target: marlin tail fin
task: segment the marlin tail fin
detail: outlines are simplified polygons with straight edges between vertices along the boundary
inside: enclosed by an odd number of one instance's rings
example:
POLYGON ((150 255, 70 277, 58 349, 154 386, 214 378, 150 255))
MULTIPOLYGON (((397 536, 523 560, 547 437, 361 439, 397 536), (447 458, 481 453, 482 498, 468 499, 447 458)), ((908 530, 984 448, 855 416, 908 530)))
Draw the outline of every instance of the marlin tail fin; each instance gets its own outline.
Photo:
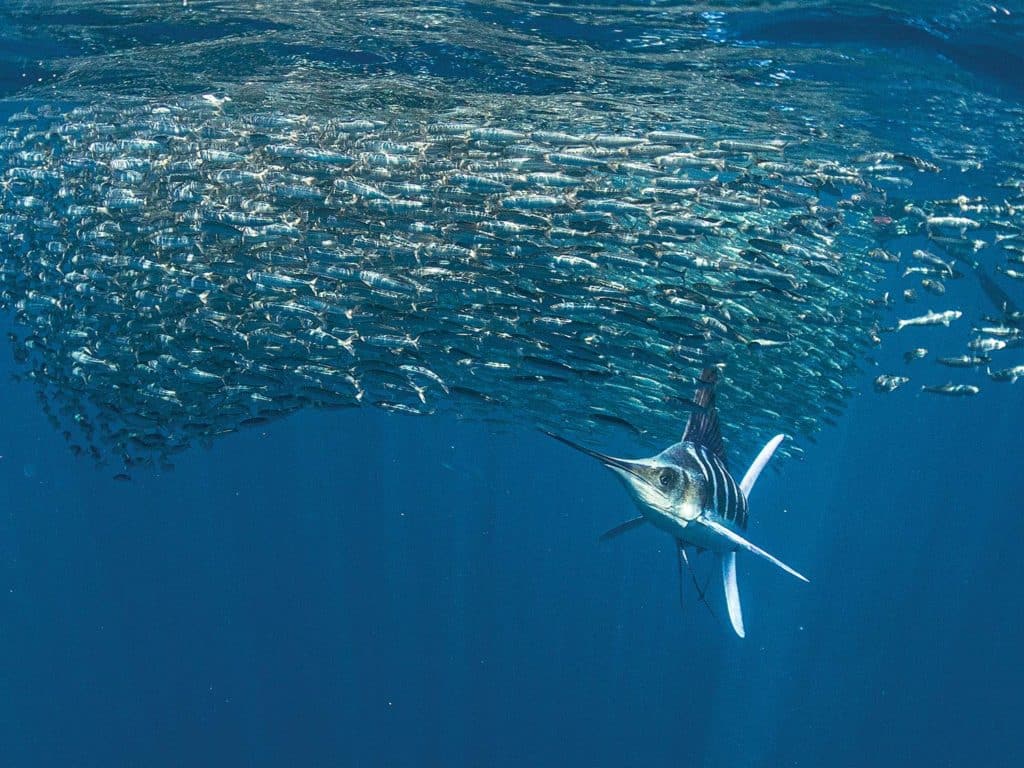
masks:
POLYGON ((743 619, 736 574, 736 551, 725 552, 721 557, 722 576, 729 617, 735 632, 741 638, 745 637, 743 619))
POLYGON ((748 498, 753 487, 760 474, 778 447, 785 438, 785 435, 780 434, 775 436, 764 446, 750 466, 740 483, 740 487, 747 498, 748 498))

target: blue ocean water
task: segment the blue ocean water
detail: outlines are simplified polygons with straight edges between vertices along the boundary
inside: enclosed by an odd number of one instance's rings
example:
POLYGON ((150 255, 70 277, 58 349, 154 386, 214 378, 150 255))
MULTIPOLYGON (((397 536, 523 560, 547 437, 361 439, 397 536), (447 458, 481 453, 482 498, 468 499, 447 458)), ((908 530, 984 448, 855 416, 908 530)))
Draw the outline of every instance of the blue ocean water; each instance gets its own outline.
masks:
MULTIPOLYGON (((680 609, 672 541, 650 529, 599 546, 597 535, 635 513, 616 478, 514 417, 495 422, 448 412, 422 417, 367 408, 299 412, 175 455, 173 470, 140 470, 126 482, 70 452, 10 356, 3 355, 4 392, 0 467, 0 766, 557 765, 1020 765, 1024 569, 1019 558, 1022 385, 985 383, 980 397, 945 400, 909 388, 878 396, 871 383, 880 372, 905 371, 904 349, 934 343, 936 329, 921 328, 867 353, 846 413, 803 445, 804 457, 765 474, 752 498, 752 537, 812 578, 806 586, 749 557, 739 560, 748 638, 732 635, 714 583, 711 615, 691 592, 680 609)), ((751 62, 782 56, 778 69, 843 97, 852 122, 888 141, 943 146, 950 128, 913 117, 935 112, 935 73, 1020 122, 1018 9, 890 7, 653 4, 665 28, 655 27, 648 4, 618 10, 617 26, 603 26, 598 5, 438 3, 430 7, 442 28, 466 18, 527 39, 532 33, 573 50, 602 49, 636 67, 642 45, 689 47, 671 33, 675 15, 708 19, 703 45, 741 50, 751 62), (861 65, 882 52, 902 67, 890 75, 861 65)), ((120 3, 78 3, 34 16, 19 4, 4 9, 0 81, 7 115, 42 97, 31 80, 55 81, 47 99, 81 100, 84 92, 209 91, 233 67, 202 48, 293 24, 284 10, 242 13, 230 3, 191 3, 212 22, 120 3), (196 83, 159 84, 132 52, 187 48, 196 83)), ((358 52, 314 41, 267 44, 262 51, 284 70, 297 57, 368 76, 405 69, 496 94, 568 93, 579 74, 508 68, 492 49, 415 42, 415 34, 399 42, 369 39, 358 52)), ((955 114, 984 163, 954 172, 974 189, 996 189, 1021 155, 980 113, 955 114)), ((677 439, 687 414, 681 412, 677 431, 594 446, 618 455, 642 455, 677 439)), ((953 285, 949 300, 971 318, 992 311, 979 290, 953 285)), ((754 66, 733 84, 744 98, 769 100, 754 66)), ((743 431, 723 405, 727 436, 743 431)), ((1004 290, 1024 302, 1019 286, 1005 280, 1004 290)), ((957 193, 946 175, 935 186, 957 193)))

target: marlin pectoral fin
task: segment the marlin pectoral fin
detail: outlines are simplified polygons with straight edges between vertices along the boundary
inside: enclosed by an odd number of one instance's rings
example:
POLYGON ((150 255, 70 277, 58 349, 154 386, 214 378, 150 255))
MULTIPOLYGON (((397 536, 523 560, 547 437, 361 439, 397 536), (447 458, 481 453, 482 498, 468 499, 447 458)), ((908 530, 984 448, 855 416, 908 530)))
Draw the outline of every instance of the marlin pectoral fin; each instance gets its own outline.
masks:
POLYGON ((721 563, 724 588, 729 617, 735 632, 741 638, 745 638, 745 633, 741 606, 737 583, 736 568, 736 551, 725 552, 721 557, 721 563))
POLYGON ((617 537, 638 527, 646 522, 646 518, 641 516, 627 521, 607 531, 599 537, 599 541, 603 542, 617 537))
POLYGON ((736 545, 765 559, 790 574, 805 582, 810 582, 807 578, 778 559, 750 542, 730 529, 708 518, 698 518, 697 522, 707 527, 736 545))

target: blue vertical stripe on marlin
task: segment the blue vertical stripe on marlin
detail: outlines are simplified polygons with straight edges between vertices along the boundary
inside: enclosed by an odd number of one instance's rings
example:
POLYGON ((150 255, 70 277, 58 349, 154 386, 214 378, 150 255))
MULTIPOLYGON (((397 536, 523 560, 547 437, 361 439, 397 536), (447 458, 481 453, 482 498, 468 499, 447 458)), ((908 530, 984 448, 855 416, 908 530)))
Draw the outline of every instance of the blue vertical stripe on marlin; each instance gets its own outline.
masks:
POLYGON ((805 582, 807 578, 744 538, 749 518, 748 499, 753 485, 784 437, 778 434, 764 446, 738 484, 729 470, 717 412, 715 390, 719 376, 718 367, 708 367, 702 372, 694 398, 696 409, 691 413, 681 441, 650 458, 629 460, 608 456, 583 447, 557 435, 546 433, 556 439, 599 460, 622 478, 639 503, 642 515, 626 522, 602 535, 602 540, 612 538, 649 522, 675 537, 681 562, 688 562, 686 547, 714 552, 719 556, 728 611, 733 628, 741 638, 745 633, 736 577, 736 553, 741 549, 754 553, 805 582))

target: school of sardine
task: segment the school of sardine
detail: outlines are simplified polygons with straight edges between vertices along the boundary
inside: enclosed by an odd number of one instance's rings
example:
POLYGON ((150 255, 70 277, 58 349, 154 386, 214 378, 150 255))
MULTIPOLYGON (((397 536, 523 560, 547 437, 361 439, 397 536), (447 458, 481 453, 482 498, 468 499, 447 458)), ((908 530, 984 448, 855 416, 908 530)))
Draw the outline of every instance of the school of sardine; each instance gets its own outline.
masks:
MULTIPOLYGON (((690 407, 694 378, 709 361, 725 363, 721 399, 743 427, 741 451, 782 430, 809 438, 841 414, 869 350, 927 328, 935 340, 903 353, 912 372, 961 370, 986 380, 1014 383, 1024 372, 1010 356, 1024 344, 1024 316, 1004 287, 1024 278, 1024 173, 1009 177, 998 200, 967 194, 942 200, 907 196, 916 180, 943 172, 941 151, 921 156, 836 140, 819 127, 794 121, 778 132, 680 116, 640 104, 575 108, 570 118, 549 99, 524 99, 506 108, 476 100, 438 110, 292 110, 248 104, 242 91, 191 96, 97 98, 75 105, 39 103, 18 113, 0 131, 0 301, 19 320, 12 347, 48 413, 76 452, 127 465, 163 460, 192 444, 307 408, 369 406, 410 413, 448 412, 501 421, 523 421, 571 435, 607 429, 662 436, 676 429, 690 407), (950 300, 954 280, 978 287, 990 301, 987 316, 968 316, 950 300), (945 342, 962 326, 975 328, 965 351, 945 342)), ((922 389, 944 395, 977 395, 978 384, 947 383, 935 372, 922 389)), ((904 371, 877 376, 874 389, 887 394, 910 382, 904 371)), ((800 453, 799 442, 788 441, 779 452, 800 453)))

